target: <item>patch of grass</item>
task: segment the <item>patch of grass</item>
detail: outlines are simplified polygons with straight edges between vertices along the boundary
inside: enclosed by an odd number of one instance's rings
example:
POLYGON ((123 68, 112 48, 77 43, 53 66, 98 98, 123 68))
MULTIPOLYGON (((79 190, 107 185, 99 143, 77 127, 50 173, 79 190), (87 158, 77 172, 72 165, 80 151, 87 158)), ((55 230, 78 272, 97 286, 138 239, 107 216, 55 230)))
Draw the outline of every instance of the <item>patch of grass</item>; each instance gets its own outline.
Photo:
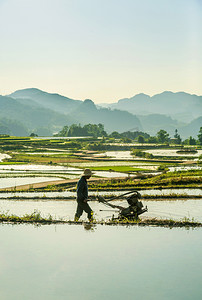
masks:
POLYGON ((187 199, 185 200, 190 199, 202 199, 202 195, 189 195, 185 193, 181 194, 169 193, 171 194, 154 195, 142 195, 142 199, 145 200, 155 200, 153 201, 161 200, 165 201, 166 200, 170 200, 187 199))
POLYGON ((151 178, 147 178, 147 176, 143 176, 140 180, 132 178, 118 179, 100 180, 96 182, 89 182, 89 189, 94 190, 110 190, 114 189, 115 190, 134 189, 134 188, 138 189, 157 188, 161 189, 162 188, 193 187, 200 187, 202 184, 202 170, 196 170, 198 171, 171 172, 164 174, 158 175, 151 178))
POLYGON ((0 222, 19 223, 28 223, 47 224, 51 224, 60 223, 64 223, 64 221, 60 220, 54 220, 52 216, 50 214, 48 218, 46 218, 42 217, 40 212, 36 210, 31 214, 26 214, 23 216, 10 215, 7 213, 1 213, 0 216, 0 222))
POLYGON ((17 165, 25 164, 27 163, 21 162, 10 162, 6 161, 8 162, 3 161, 5 162, 0 162, 0 165, 14 165, 19 164, 17 165))
MULTIPOLYGON (((88 223, 93 225, 97 224, 104 225, 124 225, 131 226, 129 225, 148 226, 157 226, 173 228, 178 227, 192 228, 197 227, 202 227, 202 223, 196 222, 194 220, 190 220, 186 218, 180 221, 169 219, 159 219, 154 218, 150 219, 142 219, 144 220, 138 219, 130 220, 126 219, 122 220, 113 219, 108 221, 98 221, 94 220, 93 222, 88 223)), ((6 213, 0 213, 0 223, 8 223, 19 224, 19 223, 39 225, 56 224, 67 224, 84 225, 88 222, 77 221, 79 222, 72 221, 58 220, 54 219, 50 214, 48 218, 42 217, 40 212, 35 211, 31 215, 27 214, 23 216, 9 215, 6 213)))
POLYGON ((31 155, 23 153, 8 153, 13 157, 5 159, 5 162, 22 163, 44 164, 49 164, 51 160, 52 162, 52 164, 67 164, 71 162, 82 162, 82 160, 80 158, 69 155, 69 154, 65 156, 59 157, 52 155, 41 155, 33 154, 31 155))
POLYGON ((90 168, 94 171, 107 171, 122 172, 126 173, 131 172, 144 171, 148 171, 148 169, 132 167, 133 166, 101 166, 99 167, 92 167, 90 168))

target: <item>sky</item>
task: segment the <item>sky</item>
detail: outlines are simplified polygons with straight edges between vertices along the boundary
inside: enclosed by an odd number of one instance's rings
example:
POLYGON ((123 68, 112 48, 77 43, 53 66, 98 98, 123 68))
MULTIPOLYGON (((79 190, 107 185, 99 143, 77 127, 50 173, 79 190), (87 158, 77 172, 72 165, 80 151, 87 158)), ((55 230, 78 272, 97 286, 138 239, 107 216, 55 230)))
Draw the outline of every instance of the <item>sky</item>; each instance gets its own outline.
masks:
POLYGON ((96 103, 108 103, 115 102, 122 98, 131 97, 139 93, 144 93, 152 96, 165 91, 183 91, 193 94, 202 95, 202 0, 0 0, 0 95, 6 95, 19 89, 30 88, 38 88, 49 93, 58 93, 73 99, 91 99, 96 103))

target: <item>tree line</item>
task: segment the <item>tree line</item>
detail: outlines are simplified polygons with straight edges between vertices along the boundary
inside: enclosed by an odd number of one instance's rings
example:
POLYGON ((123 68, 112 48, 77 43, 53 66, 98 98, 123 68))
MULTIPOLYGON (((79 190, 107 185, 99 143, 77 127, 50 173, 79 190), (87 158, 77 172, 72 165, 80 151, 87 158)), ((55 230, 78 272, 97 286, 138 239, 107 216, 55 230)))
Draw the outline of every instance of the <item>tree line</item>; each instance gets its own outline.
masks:
POLYGON ((62 130, 57 134, 53 136, 60 137, 74 137, 91 136, 95 138, 99 137, 103 137, 103 138, 107 137, 113 139, 121 139, 122 142, 129 143, 135 140, 140 143, 171 143, 179 145, 202 145, 202 127, 200 127, 198 135, 198 139, 195 139, 191 136, 183 141, 176 128, 172 139, 168 132, 162 129, 157 132, 156 136, 151 136, 147 133, 139 131, 128 131, 121 133, 115 131, 109 134, 105 130, 103 124, 87 124, 83 126, 80 124, 73 124, 69 126, 64 126, 62 130))

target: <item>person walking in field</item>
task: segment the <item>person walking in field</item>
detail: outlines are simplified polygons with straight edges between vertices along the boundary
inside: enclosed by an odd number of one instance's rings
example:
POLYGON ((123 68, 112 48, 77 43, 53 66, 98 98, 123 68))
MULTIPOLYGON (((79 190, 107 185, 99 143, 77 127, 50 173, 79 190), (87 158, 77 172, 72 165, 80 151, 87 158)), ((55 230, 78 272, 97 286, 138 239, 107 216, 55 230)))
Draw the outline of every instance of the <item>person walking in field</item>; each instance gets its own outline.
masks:
POLYGON ((82 175, 77 184, 77 208, 74 220, 77 221, 78 221, 84 210, 87 214, 88 218, 90 222, 93 221, 93 212, 87 202, 88 200, 88 188, 87 181, 92 175, 92 173, 90 169, 85 169, 82 175))

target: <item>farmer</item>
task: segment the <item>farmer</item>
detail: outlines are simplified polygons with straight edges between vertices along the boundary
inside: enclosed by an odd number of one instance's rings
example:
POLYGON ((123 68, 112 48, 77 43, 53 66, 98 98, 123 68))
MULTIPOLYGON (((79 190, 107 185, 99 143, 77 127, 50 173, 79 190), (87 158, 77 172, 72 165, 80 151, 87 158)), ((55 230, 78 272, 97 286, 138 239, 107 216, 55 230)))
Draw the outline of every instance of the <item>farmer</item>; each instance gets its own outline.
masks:
POLYGON ((80 179, 77 184, 77 208, 74 221, 78 221, 84 210, 88 215, 89 222, 93 220, 93 212, 87 202, 88 200, 88 188, 87 181, 92 175, 92 173, 90 169, 85 169, 80 179))

